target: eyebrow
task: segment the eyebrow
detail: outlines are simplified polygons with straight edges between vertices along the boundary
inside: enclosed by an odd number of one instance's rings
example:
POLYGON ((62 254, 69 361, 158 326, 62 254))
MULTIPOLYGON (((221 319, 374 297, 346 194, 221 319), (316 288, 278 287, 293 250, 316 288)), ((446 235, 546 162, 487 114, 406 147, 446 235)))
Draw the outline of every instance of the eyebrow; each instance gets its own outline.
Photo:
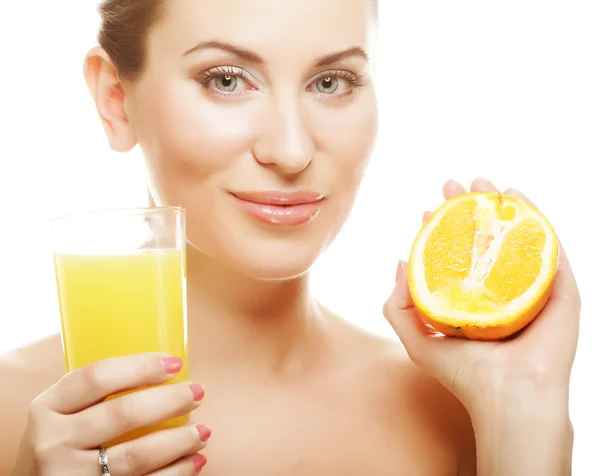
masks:
POLYGON ((315 67, 321 67, 329 65, 339 61, 346 58, 355 57, 359 57, 367 60, 370 58, 363 48, 357 47, 353 47, 342 51, 331 54, 326 55, 319 58, 314 63, 315 67))
MULTIPOLYGON (((193 47, 185 52, 182 56, 186 56, 195 52, 207 49, 219 49, 233 54, 246 61, 260 65, 264 64, 265 60, 255 53, 245 49, 231 44, 218 41, 210 41, 206 42, 202 42, 193 47)), ((346 58, 353 57, 360 57, 369 60, 368 55, 362 47, 352 47, 345 50, 322 56, 316 59, 314 63, 314 67, 323 67, 334 63, 346 58)))
POLYGON ((202 42, 198 44, 184 53, 183 57, 198 51, 206 49, 218 49, 226 51, 235 55, 245 60, 253 63, 264 64, 264 60, 258 55, 250 51, 231 44, 217 41, 210 41, 206 42, 202 42))

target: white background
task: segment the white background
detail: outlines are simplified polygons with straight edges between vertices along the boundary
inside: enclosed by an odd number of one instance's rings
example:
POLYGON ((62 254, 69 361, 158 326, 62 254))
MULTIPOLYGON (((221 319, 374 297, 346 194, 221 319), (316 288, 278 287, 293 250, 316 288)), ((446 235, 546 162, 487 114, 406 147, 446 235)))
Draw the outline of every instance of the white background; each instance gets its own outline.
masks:
MULTIPOLYGON (((505 0, 501 2, 456 0, 383 0, 376 64, 381 123, 379 141, 354 212, 342 234, 314 269, 314 291, 326 304, 350 320, 375 332, 393 336, 380 310, 392 286, 397 258, 406 257, 424 209, 441 204, 440 186, 449 177, 467 182, 480 174, 495 180, 500 187, 519 187, 540 206, 557 228, 578 277, 584 304, 579 348, 573 373, 571 407, 576 433, 574 475, 598 475, 595 457, 597 452, 600 348, 595 340, 600 327, 598 296, 598 203, 595 173, 600 155, 600 2, 596 0, 505 0)), ((26 2, 6 2, 0 14, 0 203, 0 247, 3 251, 0 263, 0 353, 60 330, 47 220, 52 214, 79 209, 145 204, 144 186, 138 151, 126 156, 110 152, 82 77, 82 57, 95 40, 97 21, 93 0, 54 2, 33 0, 26 2)))

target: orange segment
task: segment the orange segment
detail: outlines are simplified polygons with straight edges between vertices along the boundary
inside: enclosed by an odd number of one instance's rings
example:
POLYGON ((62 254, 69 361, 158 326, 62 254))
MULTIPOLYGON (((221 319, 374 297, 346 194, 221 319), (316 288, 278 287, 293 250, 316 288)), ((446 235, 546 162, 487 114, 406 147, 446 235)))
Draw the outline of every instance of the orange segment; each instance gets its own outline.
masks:
POLYGON ((498 257, 485 282, 485 287, 495 294, 503 304, 507 304, 525 293, 535 282, 541 272, 543 251, 546 240, 546 234, 542 225, 533 219, 526 219, 508 232, 499 251, 498 257))
POLYGON ((521 329, 533 320, 548 298, 558 262, 558 240, 550 223, 540 212, 522 200, 494 192, 465 194, 447 201, 425 223, 414 241, 409 262, 409 285, 412 297, 424 320, 442 333, 483 340, 502 339, 521 329))
POLYGON ((453 209, 453 213, 444 215, 441 220, 440 225, 433 230, 426 244, 423 258, 426 281, 430 292, 434 293, 447 287, 451 281, 467 277, 471 264, 473 243, 476 229, 474 219, 477 202, 473 200, 466 200, 457 204, 453 209))

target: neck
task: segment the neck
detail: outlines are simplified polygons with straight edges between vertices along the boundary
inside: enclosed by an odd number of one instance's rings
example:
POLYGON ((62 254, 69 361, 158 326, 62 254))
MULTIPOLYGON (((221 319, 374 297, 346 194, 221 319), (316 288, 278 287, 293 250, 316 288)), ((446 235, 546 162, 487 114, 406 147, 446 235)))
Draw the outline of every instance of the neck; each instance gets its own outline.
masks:
POLYGON ((305 368, 319 343, 323 325, 322 312, 309 293, 308 276, 304 275, 293 279, 276 281, 251 278, 222 265, 188 246, 187 257, 188 330, 191 360, 200 364, 202 372, 218 372, 225 367, 230 376, 232 372, 252 373, 255 379, 257 371, 267 377, 305 368))

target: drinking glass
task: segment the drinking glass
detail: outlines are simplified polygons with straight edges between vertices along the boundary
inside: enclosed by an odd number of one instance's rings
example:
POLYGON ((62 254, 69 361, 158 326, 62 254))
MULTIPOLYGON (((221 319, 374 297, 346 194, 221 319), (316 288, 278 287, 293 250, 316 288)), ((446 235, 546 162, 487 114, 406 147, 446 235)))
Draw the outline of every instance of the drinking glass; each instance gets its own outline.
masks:
MULTIPOLYGON (((62 340, 67 372, 99 360, 148 352, 160 352, 179 357, 184 361, 183 369, 169 384, 188 379, 185 241, 185 211, 177 206, 76 213, 57 217, 51 220, 54 243, 54 259, 62 329, 62 340)), ((184 425, 190 421, 189 415, 175 418, 154 426, 134 431, 114 441, 107 442, 106 446, 133 439, 153 431, 184 425)))

